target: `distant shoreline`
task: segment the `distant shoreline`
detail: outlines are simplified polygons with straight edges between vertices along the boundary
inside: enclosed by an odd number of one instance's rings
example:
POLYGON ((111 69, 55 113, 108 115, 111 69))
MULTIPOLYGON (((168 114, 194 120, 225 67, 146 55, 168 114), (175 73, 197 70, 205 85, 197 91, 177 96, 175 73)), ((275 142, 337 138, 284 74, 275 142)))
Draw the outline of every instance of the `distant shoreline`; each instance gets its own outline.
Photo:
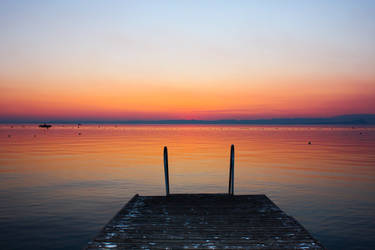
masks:
POLYGON ((130 124, 140 124, 161 125, 166 124, 177 125, 181 124, 192 125, 196 124, 199 125, 216 125, 214 124, 223 125, 298 125, 375 125, 375 114, 355 114, 351 115, 345 115, 323 118, 281 118, 259 119, 253 119, 239 120, 233 119, 211 120, 139 120, 75 120, 71 119, 61 120, 42 120, 27 119, 23 120, 19 119, 0 119, 0 124, 23 123, 27 124, 34 123, 40 123, 42 122, 54 124, 130 124))

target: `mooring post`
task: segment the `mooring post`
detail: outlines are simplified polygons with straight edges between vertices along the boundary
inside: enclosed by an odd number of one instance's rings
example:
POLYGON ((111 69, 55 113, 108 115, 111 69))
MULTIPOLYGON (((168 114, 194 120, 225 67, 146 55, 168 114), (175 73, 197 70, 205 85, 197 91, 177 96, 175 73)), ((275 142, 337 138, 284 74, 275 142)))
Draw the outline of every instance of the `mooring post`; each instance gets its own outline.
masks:
POLYGON ((234 146, 232 143, 231 147, 230 158, 230 162, 229 179, 228 194, 231 195, 235 194, 234 193, 234 146))
POLYGON ((168 153, 166 145, 164 148, 164 165, 165 179, 166 191, 166 195, 169 195, 169 180, 168 163, 168 153))

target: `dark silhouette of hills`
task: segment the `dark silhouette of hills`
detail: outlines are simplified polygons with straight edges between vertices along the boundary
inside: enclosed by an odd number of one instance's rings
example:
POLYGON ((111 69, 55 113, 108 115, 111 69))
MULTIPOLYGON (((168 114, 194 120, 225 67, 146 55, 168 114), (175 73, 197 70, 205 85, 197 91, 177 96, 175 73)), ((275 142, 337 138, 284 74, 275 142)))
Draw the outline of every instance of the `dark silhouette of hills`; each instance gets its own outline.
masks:
MULTIPOLYGON (((331 117, 321 118, 281 118, 259 119, 253 119, 239 120, 233 119, 211 120, 105 120, 107 121, 99 120, 56 120, 48 121, 48 123, 87 123, 94 124, 92 123, 107 124, 111 123, 122 124, 231 124, 276 125, 322 125, 326 124, 335 125, 375 125, 375 114, 352 114, 350 115, 344 115, 331 117)), ((10 119, 0 118, 0 123, 36 123, 41 122, 36 120, 24 120, 20 119, 14 120, 10 119)))

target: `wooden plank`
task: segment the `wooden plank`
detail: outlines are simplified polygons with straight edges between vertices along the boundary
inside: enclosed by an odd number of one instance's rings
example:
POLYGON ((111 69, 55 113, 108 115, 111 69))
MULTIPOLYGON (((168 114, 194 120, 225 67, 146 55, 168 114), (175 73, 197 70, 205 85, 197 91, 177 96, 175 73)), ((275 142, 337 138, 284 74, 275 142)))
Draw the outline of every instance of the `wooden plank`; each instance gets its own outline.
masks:
POLYGON ((310 235, 308 231, 293 218, 286 214, 264 195, 241 195, 213 194, 175 194, 166 196, 134 196, 101 231, 92 242, 88 243, 86 249, 101 249, 105 248, 118 249, 255 249, 278 249, 282 248, 303 249, 324 249, 322 245, 310 235))

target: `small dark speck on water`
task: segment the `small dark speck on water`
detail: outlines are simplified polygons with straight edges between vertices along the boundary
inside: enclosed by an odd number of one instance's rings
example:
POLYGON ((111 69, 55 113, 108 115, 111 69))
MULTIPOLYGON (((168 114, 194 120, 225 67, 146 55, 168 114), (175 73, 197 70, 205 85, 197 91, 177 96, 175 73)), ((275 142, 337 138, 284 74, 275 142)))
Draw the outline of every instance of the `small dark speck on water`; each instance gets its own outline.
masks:
POLYGON ((81 135, 81 133, 78 133, 78 135, 81 135))
POLYGON ((311 141, 308 141, 308 144, 311 145, 311 141))
POLYGON ((362 135, 362 132, 358 133, 361 135, 362 135))

